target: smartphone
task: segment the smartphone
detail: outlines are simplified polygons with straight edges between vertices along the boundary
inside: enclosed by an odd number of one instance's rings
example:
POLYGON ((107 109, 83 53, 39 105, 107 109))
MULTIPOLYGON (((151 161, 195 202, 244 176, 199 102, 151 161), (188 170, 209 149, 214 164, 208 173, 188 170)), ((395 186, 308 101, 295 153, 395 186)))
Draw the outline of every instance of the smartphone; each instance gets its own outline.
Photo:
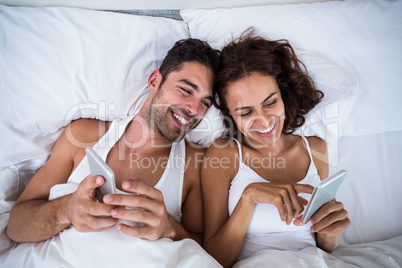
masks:
POLYGON ((314 190, 310 201, 302 218, 302 222, 304 223, 308 222, 315 213, 325 204, 333 200, 338 189, 346 175, 348 171, 342 170, 330 177, 322 181, 314 190))
POLYGON ((112 170, 99 156, 92 148, 89 147, 85 149, 88 160, 90 171, 92 176, 97 176, 99 175, 105 178, 105 183, 101 186, 96 189, 95 197, 99 202, 103 202, 104 195, 109 194, 114 194, 116 188, 114 172, 112 170))

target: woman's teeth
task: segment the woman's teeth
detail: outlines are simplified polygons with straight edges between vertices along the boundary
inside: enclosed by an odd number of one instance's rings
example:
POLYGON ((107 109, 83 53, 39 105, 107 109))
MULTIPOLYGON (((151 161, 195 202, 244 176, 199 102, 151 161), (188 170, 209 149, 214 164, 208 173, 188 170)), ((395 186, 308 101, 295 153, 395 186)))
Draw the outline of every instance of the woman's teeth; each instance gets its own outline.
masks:
POLYGON ((185 119, 179 115, 175 113, 173 113, 174 116, 180 124, 184 126, 188 125, 189 121, 185 119))
POLYGON ((275 125, 274 123, 272 126, 264 130, 258 131, 256 132, 263 134, 270 132, 274 127, 275 125))

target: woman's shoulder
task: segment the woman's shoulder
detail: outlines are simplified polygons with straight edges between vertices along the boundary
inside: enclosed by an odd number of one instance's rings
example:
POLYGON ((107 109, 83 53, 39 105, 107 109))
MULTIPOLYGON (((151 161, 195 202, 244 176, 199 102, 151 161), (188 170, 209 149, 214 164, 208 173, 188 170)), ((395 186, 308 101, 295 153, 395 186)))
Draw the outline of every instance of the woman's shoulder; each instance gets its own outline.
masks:
POLYGON ((225 159, 226 162, 235 163, 239 158, 239 151, 237 142, 233 139, 227 138, 220 138, 215 141, 207 150, 205 154, 206 157, 208 158, 225 159))
POLYGON ((233 153, 238 152, 238 147, 237 143, 234 139, 226 138, 218 138, 207 150, 206 154, 223 155, 228 156, 228 154, 232 154, 233 153))
POLYGON ((327 152, 327 144, 324 140, 319 137, 315 136, 308 136, 310 137, 306 137, 311 149, 322 154, 326 154, 327 152))
POLYGON ((303 145, 304 146, 306 145, 304 139, 304 137, 307 141, 310 148, 310 149, 324 153, 327 151, 327 145, 325 141, 319 137, 315 136, 313 136, 303 137, 298 135, 292 134, 291 134, 287 136, 287 143, 291 146, 299 146, 303 145))
POLYGON ((220 138, 215 141, 207 150, 204 156, 203 167, 210 170, 214 170, 215 175, 219 174, 223 178, 227 177, 229 182, 232 178, 233 179, 238 170, 239 166, 239 152, 237 143, 235 140, 227 138, 220 138))
POLYGON ((307 137, 308 143, 309 141, 310 148, 314 163, 317 169, 319 175, 321 179, 322 180, 328 177, 329 168, 329 164, 328 149, 327 144, 324 140, 320 138, 315 136, 310 136, 312 137, 307 137))

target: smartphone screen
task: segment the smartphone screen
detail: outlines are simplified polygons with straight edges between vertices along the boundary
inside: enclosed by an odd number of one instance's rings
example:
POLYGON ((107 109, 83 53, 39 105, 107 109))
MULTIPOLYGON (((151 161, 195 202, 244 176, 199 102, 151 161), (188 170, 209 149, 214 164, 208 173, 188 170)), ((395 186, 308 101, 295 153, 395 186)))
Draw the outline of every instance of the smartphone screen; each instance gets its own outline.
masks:
POLYGON ((310 201, 302 218, 302 222, 304 223, 308 222, 315 213, 325 204, 331 201, 335 196, 338 189, 347 173, 347 170, 342 170, 330 177, 322 181, 314 190, 310 201))
POLYGON ((93 149, 88 147, 85 151, 87 156, 91 174, 93 176, 97 176, 99 175, 105 178, 105 182, 101 187, 97 188, 95 197, 99 202, 103 202, 104 195, 109 194, 114 194, 116 189, 114 173, 110 167, 103 161, 93 149))

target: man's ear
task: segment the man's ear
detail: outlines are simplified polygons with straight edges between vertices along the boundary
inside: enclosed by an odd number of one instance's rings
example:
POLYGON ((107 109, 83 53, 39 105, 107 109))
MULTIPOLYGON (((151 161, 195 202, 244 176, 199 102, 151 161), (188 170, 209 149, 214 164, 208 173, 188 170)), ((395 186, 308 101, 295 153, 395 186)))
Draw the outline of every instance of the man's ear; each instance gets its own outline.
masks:
POLYGON ((159 87, 160 84, 162 79, 162 76, 159 69, 155 69, 151 74, 148 80, 148 86, 151 93, 155 93, 159 87))

